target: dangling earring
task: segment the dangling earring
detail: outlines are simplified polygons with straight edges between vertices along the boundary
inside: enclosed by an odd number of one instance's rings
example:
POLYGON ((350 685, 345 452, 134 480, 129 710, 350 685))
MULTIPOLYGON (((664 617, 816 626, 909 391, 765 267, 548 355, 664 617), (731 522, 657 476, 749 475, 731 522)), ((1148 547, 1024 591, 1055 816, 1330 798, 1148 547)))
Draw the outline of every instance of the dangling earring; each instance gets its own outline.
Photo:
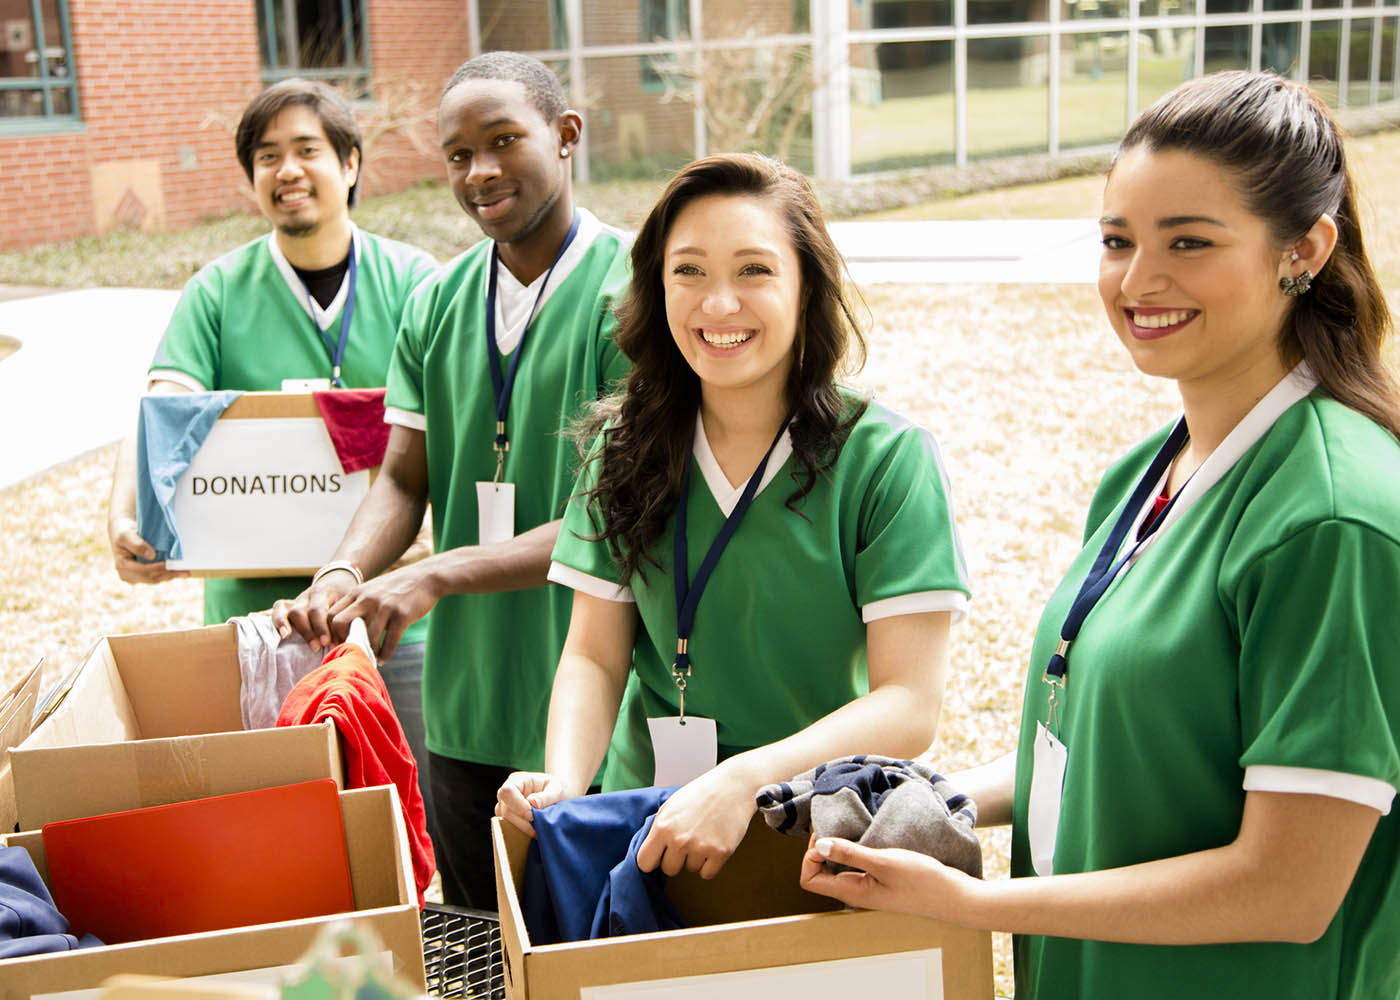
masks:
POLYGON ((1285 296, 1292 297, 1298 297, 1308 292, 1311 286, 1313 276, 1309 270, 1305 269, 1295 277, 1286 276, 1279 278, 1279 286, 1285 296))

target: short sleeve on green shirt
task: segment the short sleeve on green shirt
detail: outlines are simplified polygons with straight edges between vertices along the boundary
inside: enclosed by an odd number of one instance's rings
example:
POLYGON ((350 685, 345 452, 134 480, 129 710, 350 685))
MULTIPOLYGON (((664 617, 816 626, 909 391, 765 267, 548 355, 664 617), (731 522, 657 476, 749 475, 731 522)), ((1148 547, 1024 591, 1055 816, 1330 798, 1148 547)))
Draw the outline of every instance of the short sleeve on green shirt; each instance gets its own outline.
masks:
MULTIPOLYGON (((792 510, 786 502, 796 487, 789 446, 774 451, 769 475, 719 561, 700 602, 689 646, 693 673, 686 692, 686 711, 716 720, 721 758, 782 739, 867 692, 866 617, 933 611, 963 612, 968 596, 966 573, 937 449, 927 432, 872 403, 855 423, 830 470, 792 510)), ((605 542, 588 540, 597 530, 577 489, 552 557, 551 579, 601 598, 636 601, 641 624, 633 654, 637 695, 627 699, 605 777, 606 788, 633 787, 651 782, 651 752, 645 719, 677 713, 679 699, 668 669, 677 649, 673 570, 674 513, 650 553, 660 562, 625 582, 631 593, 617 593, 618 571, 605 542)), ((687 519, 688 575, 692 579, 743 484, 728 483, 713 458, 697 420, 687 519)))

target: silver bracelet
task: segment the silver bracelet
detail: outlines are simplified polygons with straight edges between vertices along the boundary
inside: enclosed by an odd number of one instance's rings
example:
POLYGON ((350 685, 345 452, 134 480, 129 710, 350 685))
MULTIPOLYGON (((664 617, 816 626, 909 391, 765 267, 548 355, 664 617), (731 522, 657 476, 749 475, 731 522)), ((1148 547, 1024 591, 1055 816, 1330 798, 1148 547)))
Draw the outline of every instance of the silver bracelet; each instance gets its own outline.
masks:
POLYGON ((339 570, 349 571, 354 577, 357 585, 362 584, 364 579, 362 572, 356 564, 349 560, 333 560, 316 571, 311 580, 312 587, 326 574, 339 570))

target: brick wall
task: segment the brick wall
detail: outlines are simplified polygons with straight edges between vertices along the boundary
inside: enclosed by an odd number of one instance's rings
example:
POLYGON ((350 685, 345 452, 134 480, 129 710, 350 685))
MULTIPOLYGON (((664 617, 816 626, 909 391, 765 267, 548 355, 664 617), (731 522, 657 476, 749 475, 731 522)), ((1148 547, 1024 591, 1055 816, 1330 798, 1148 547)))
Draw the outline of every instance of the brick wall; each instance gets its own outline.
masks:
MULTIPOLYGON (((245 104, 261 89, 255 0, 70 0, 69 7, 82 122, 81 131, 0 136, 0 248, 19 248, 96 232, 99 210, 134 224, 158 222, 166 230, 186 227, 206 217, 253 209, 242 172, 234 157, 232 129, 245 104)), ((368 139, 388 120, 399 127, 374 143, 367 166, 365 193, 393 192, 424 177, 440 177, 432 114, 441 85, 468 53, 468 28, 463 0, 368 0, 370 55, 378 101, 361 118, 368 139)))

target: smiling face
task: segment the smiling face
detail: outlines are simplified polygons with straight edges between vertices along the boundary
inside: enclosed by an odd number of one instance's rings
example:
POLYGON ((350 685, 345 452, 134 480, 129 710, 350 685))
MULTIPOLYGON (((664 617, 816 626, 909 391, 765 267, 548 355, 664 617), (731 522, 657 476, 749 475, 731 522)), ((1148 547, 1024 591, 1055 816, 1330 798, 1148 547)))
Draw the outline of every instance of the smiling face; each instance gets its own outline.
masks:
POLYGON ((1238 390, 1272 386, 1285 371, 1278 343, 1289 303, 1279 289, 1279 277, 1291 273, 1289 254, 1272 242, 1266 221, 1249 211, 1231 184, 1231 174, 1207 159, 1176 150, 1154 151, 1139 145, 1120 156, 1105 186, 1099 291, 1112 325, 1141 371, 1189 384, 1238 390))
POLYGON ((348 195, 358 176, 359 153, 352 148, 346 162, 342 164, 316 112, 305 104, 290 104, 272 118, 253 150, 252 161, 252 183, 261 213, 283 234, 293 237, 310 237, 325 225, 344 222, 348 217, 348 195))
POLYGON ((666 314, 672 337, 707 393, 728 392, 758 393, 765 400, 781 399, 794 357, 801 290, 800 263, 783 218, 768 200, 747 196, 708 195, 690 202, 675 217, 665 240, 662 274, 666 314))
POLYGON ((577 116, 569 111, 556 123, 548 122, 529 99, 522 83, 490 79, 466 79, 445 94, 439 112, 439 132, 450 185, 459 206, 504 250, 528 252, 534 241, 558 242, 554 229, 567 229, 572 216, 572 203, 567 194, 569 158, 578 140, 577 116))

